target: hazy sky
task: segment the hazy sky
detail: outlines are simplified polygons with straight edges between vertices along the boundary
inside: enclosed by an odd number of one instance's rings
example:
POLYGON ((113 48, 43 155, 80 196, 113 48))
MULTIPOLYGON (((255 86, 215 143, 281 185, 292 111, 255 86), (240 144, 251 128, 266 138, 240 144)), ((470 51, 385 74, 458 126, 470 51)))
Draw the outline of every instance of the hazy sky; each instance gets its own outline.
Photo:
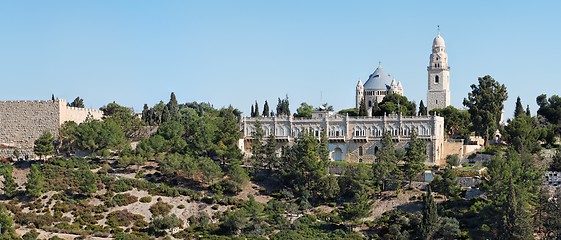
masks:
POLYGON ((445 39, 451 67, 452 105, 461 109, 463 100, 479 76, 490 75, 508 87, 509 99, 506 103, 506 115, 511 117, 517 95, 521 97, 524 105, 529 104, 534 113, 537 108, 534 100, 538 94, 560 94, 561 46, 561 1, 528 1, 515 5, 510 1, 243 1, 113 1, 1 1, 0 6, 0 77, 3 100, 22 100, 49 99, 52 93, 69 101, 78 96, 83 98, 87 107, 99 107, 113 101, 140 111, 144 102, 151 106, 162 100, 168 101, 170 92, 175 92, 180 102, 194 101, 211 103, 216 107, 232 105, 248 115, 252 103, 256 100, 262 105, 266 99, 274 110, 278 98, 288 94, 293 112, 302 101, 317 107, 323 100, 338 109, 354 107, 355 87, 359 79, 365 81, 381 61, 385 70, 403 83, 406 97, 417 102, 426 99, 427 83, 426 67, 438 24, 445 39))

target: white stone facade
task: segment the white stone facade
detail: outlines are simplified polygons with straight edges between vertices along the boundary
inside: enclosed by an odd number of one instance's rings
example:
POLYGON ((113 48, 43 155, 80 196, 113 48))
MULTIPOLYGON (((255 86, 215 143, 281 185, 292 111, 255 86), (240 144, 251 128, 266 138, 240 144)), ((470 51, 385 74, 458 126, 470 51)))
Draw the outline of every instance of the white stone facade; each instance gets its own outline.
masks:
POLYGON ((444 108, 450 105, 450 67, 448 64, 448 57, 446 52, 446 48, 444 40, 439 33, 438 34, 433 41, 432 52, 430 56, 429 65, 427 68, 428 76, 427 110, 429 111, 436 108, 444 108))
POLYGON ((12 157, 13 150, 17 149, 21 152, 22 156, 34 157, 33 150, 34 141, 45 131, 49 131, 53 136, 58 137, 60 126, 66 121, 82 122, 89 116, 93 119, 101 119, 103 112, 95 109, 75 108, 66 106, 66 100, 58 100, 7 101, 0 101, 0 156, 5 157, 12 157))
POLYGON ((251 152, 251 145, 257 122, 261 124, 266 139, 268 135, 274 135, 279 149, 283 146, 290 145, 298 138, 303 131, 310 130, 315 137, 319 138, 322 131, 326 131, 329 143, 330 158, 334 161, 361 162, 374 162, 375 154, 381 146, 381 142, 384 132, 390 132, 397 148, 403 148, 408 144, 413 129, 417 130, 419 138, 427 141, 427 165, 441 165, 444 161, 445 157, 443 153, 444 143, 444 118, 437 116, 402 116, 396 115, 376 117, 351 117, 325 112, 316 112, 312 118, 275 117, 265 118, 243 118, 242 122, 243 130, 243 137, 242 150, 247 157, 251 152))

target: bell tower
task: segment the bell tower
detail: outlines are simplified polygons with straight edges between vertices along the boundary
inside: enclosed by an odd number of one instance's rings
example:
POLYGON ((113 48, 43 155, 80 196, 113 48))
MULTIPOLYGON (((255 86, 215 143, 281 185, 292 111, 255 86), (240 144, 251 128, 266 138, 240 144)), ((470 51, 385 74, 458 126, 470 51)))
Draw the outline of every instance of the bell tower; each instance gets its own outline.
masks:
POLYGON ((429 66, 427 67, 428 75, 427 111, 429 111, 435 108, 444 108, 450 105, 450 68, 448 64, 448 58, 444 40, 439 31, 437 35, 433 40, 432 51, 430 55, 429 66))

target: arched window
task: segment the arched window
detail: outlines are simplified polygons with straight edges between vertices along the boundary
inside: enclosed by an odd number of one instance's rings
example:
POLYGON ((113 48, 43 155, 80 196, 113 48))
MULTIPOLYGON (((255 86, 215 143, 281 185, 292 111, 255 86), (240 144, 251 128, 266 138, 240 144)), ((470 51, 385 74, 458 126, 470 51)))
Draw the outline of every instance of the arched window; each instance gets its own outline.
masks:
POLYGON ((440 76, 436 75, 434 81, 435 84, 438 84, 439 82, 439 77, 440 76))

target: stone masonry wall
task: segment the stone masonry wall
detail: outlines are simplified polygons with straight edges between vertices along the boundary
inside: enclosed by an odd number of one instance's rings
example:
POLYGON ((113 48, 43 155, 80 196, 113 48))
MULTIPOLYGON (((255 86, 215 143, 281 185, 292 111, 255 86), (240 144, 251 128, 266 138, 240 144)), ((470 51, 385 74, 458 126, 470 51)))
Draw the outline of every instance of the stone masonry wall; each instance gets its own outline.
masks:
POLYGON ((45 131, 49 131, 54 137, 58 136, 60 109, 59 101, 45 100, 38 100, 36 101, 0 101, 0 143, 2 146, 0 149, 0 155, 6 157, 11 157, 14 149, 18 148, 23 156, 33 156, 32 152, 34 141, 45 131))
POLYGON ((17 148, 20 152, 22 158, 27 157, 32 158, 36 157, 33 152, 34 141, 41 136, 44 131, 48 131, 56 138, 58 136, 60 125, 66 121, 73 121, 77 123, 82 123, 89 115, 94 119, 100 119, 103 115, 101 110, 67 107, 64 99, 58 99, 54 101, 50 100, 14 101, 0 101, 0 157, 13 157, 13 151, 17 148))
POLYGON ((88 116, 92 117, 94 119, 101 119, 103 116, 103 112, 100 110, 95 109, 83 108, 68 107, 66 101, 61 99, 60 101, 59 99, 60 109, 60 124, 62 125, 64 122, 69 121, 73 121, 79 124, 80 123, 84 122, 88 116))

